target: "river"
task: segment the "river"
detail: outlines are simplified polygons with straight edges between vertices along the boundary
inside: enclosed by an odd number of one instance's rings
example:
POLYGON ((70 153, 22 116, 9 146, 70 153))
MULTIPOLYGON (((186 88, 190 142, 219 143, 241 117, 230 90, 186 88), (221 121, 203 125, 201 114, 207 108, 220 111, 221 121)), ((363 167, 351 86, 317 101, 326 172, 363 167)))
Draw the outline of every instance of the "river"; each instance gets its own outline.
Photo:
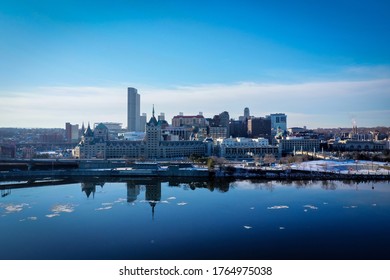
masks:
POLYGON ((390 259, 390 182, 318 181, 231 181, 219 180, 211 182, 192 179, 158 180, 152 179, 114 180, 101 178, 87 179, 76 182, 64 181, 29 184, 2 186, 0 202, 0 216, 1 242, 0 259, 36 259, 40 260, 53 259, 113 259, 117 260, 128 259, 177 259, 182 260, 207 259, 300 259, 390 259))

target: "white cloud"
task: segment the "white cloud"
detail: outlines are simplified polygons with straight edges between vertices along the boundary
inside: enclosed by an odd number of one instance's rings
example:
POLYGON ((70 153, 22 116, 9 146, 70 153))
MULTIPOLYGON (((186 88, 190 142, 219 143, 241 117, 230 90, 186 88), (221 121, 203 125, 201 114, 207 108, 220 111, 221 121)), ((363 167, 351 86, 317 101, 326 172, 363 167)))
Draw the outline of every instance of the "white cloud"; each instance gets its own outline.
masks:
MULTIPOLYGON (((236 118, 243 113, 244 107, 249 107, 252 115, 263 116, 270 113, 283 112, 288 114, 288 126, 329 127, 350 126, 352 114, 360 126, 390 125, 389 115, 390 93, 390 79, 378 79, 362 81, 343 81, 294 83, 288 84, 243 82, 232 84, 210 84, 166 87, 160 88, 141 85, 129 85, 137 88, 141 96, 141 112, 146 112, 150 118, 153 103, 157 114, 164 111, 168 120, 180 112, 187 114, 196 114, 201 111, 207 118, 224 111, 228 111, 231 117, 236 118)), ((0 126, 37 127, 64 127, 65 122, 77 123, 86 122, 112 121, 121 122, 126 126, 127 92, 126 87, 42 87, 20 92, 0 92, 0 126)))

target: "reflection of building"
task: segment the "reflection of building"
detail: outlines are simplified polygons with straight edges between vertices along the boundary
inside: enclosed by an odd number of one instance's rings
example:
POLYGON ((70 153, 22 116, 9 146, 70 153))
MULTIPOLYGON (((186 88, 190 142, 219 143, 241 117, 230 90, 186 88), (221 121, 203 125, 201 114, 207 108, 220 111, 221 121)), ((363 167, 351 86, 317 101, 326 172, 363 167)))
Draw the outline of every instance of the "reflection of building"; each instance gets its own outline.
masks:
POLYGON ((130 181, 127 182, 127 203, 131 203, 137 200, 138 196, 140 193, 141 186, 145 187, 145 201, 147 201, 150 205, 152 209, 152 218, 154 218, 155 208, 158 202, 161 201, 161 181, 156 180, 152 180, 147 182, 143 181, 142 182, 130 181))
POLYGON ((157 202, 161 200, 161 183, 160 181, 156 181, 156 184, 150 185, 146 185, 145 200, 148 201, 152 208, 152 218, 154 218, 155 208, 157 202))
POLYGON ((138 196, 140 193, 140 186, 135 184, 134 182, 130 181, 128 182, 127 183, 127 202, 130 203, 131 203, 137 200, 138 196))
POLYGON ((103 187, 105 183, 103 182, 98 183, 96 182, 82 182, 81 185, 82 192, 86 192, 85 193, 88 199, 92 193, 93 194, 93 198, 96 191, 96 186, 98 185, 102 187, 103 187))

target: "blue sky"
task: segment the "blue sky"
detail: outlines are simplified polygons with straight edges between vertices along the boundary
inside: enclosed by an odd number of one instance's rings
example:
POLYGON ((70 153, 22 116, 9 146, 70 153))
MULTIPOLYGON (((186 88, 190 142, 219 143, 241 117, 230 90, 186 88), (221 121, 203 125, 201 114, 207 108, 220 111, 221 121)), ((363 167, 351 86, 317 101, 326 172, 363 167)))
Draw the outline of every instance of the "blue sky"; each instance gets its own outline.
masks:
POLYGON ((64 127, 65 122, 73 123, 111 121, 126 123, 126 87, 137 87, 141 96, 141 111, 150 114, 153 103, 157 112, 164 112, 168 118, 179 113, 194 114, 202 111, 207 118, 226 110, 234 119, 243 114, 244 107, 249 107, 252 115, 261 116, 271 113, 283 112, 288 115, 288 126, 328 127, 351 126, 354 119, 360 126, 390 125, 390 16, 390 1, 270 1, 70 1, 23 1, 1 0, 0 8, 0 127, 64 127))

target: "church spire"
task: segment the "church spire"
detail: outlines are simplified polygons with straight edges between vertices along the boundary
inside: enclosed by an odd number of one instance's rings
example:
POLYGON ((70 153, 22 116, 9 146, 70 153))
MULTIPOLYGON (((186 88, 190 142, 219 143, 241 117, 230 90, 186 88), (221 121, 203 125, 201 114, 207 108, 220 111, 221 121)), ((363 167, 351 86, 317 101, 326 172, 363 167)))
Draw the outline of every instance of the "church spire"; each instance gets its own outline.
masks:
POLYGON ((152 116, 155 117, 155 113, 154 104, 153 105, 152 116))

